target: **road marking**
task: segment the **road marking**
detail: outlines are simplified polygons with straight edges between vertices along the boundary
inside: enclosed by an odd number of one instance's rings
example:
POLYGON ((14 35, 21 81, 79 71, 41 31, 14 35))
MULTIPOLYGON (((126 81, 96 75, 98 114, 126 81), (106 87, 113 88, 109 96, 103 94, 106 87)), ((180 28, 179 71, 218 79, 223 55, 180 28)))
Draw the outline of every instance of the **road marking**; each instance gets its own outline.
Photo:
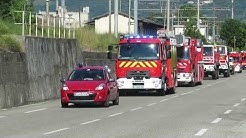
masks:
POLYGON ((240 104, 241 103, 237 103, 232 106, 236 107, 240 105, 240 104))
POLYGON ((215 120, 210 123, 213 123, 214 124, 219 122, 223 119, 221 118, 216 118, 215 120))
POLYGON ((28 113, 26 114, 31 113, 41 111, 46 110, 48 108, 43 108, 41 109, 33 110, 25 112, 23 113, 28 113))
POLYGON ((208 84, 207 87, 213 86, 212 85, 212 84, 208 84))
POLYGON ((121 112, 107 116, 109 117, 113 117, 124 113, 122 112, 121 112))
POLYGON ((201 89, 199 88, 197 89, 195 90, 198 91, 201 89))
POLYGON ((89 121, 82 123, 80 124, 83 125, 89 124, 95 122, 100 121, 100 119, 97 119, 89 121))
POLYGON ((206 88, 206 86, 201 87, 204 88, 206 88))
POLYGON ((0 118, 3 118, 7 116, 5 116, 0 116, 0 118))
POLYGON ((233 110, 226 110, 228 111, 224 112, 224 114, 228 114, 233 110))
POLYGON ((241 99, 241 101, 245 101, 246 99, 246 98, 242 98, 244 99, 241 99))
POLYGON ((175 96, 169 98, 171 99, 176 98, 180 96, 177 95, 175 96))
POLYGON ((167 101, 169 99, 164 99, 159 102, 162 102, 167 101))
POLYGON ((148 104, 147 106, 151 106, 156 104, 158 103, 150 103, 152 104, 148 104))
POLYGON ((68 128, 63 128, 61 129, 60 129, 52 131, 45 133, 44 134, 44 135, 48 135, 54 133, 66 130, 70 129, 68 128))
POLYGON ((195 136, 201 136, 209 129, 201 129, 200 131, 195 134, 195 136))
POLYGON ((138 107, 133 109, 129 110, 132 111, 138 110, 144 108, 142 107, 138 107))
POLYGON ((8 109, 1 109, 2 111, 6 111, 8 109))

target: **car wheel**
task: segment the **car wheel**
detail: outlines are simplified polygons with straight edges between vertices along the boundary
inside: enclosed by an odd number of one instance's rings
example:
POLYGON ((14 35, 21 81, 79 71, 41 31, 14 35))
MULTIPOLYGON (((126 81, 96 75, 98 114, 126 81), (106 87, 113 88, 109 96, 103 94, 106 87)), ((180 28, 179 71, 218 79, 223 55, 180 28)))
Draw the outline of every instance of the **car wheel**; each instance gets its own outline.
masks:
POLYGON ((116 98, 113 102, 113 105, 119 105, 119 92, 117 92, 117 94, 116 98))
POLYGON ((65 103, 61 102, 61 107, 64 108, 68 108, 68 103, 65 103))
POLYGON ((110 95, 108 92, 107 96, 106 101, 103 102, 103 106, 105 107, 109 107, 110 95))

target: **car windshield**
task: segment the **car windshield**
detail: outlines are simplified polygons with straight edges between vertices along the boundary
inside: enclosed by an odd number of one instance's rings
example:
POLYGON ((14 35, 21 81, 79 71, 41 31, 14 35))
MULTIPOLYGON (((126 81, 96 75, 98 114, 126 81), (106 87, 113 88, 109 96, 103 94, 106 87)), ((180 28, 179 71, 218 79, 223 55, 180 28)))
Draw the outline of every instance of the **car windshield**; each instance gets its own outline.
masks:
POLYGON ((190 49, 186 47, 182 47, 184 46, 180 47, 177 47, 177 58, 178 60, 183 59, 190 59, 190 49))
POLYGON ((204 52, 202 53, 206 56, 213 56, 213 48, 211 47, 204 47, 204 52))
POLYGON ((159 58, 158 44, 142 43, 135 43, 131 44, 133 43, 129 44, 124 44, 120 45, 118 58, 121 59, 139 60, 154 60, 159 58))
POLYGON ((69 80, 70 81, 74 81, 89 80, 104 80, 105 78, 104 70, 94 69, 84 69, 80 70, 74 70, 69 77, 68 81, 69 80))

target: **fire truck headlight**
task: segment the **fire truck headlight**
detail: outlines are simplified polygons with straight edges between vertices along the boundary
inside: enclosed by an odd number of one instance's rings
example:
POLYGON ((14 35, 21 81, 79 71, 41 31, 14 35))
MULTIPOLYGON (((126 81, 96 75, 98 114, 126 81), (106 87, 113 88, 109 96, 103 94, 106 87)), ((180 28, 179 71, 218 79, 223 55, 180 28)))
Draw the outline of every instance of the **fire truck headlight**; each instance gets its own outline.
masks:
POLYGON ((183 77, 190 77, 191 74, 190 73, 187 73, 183 74, 183 77))

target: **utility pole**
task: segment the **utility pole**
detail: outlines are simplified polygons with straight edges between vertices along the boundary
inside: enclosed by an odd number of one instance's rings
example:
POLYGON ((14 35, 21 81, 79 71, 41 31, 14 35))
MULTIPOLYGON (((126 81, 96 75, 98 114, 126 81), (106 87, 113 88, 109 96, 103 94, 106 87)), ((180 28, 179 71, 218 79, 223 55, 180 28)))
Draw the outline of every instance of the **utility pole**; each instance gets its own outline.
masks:
POLYGON ((131 0, 129 0, 128 14, 128 34, 132 33, 130 32, 131 20, 131 0))
POLYGON ((112 6, 112 0, 109 0, 109 34, 111 34, 111 20, 112 6))
POLYGON ((115 3, 114 10, 114 34, 117 39, 118 37, 118 10, 119 6, 118 2, 120 1, 116 0, 113 2, 115 2, 114 5, 115 3))
POLYGON ((138 34, 138 0, 134 0, 134 34, 138 34))
POLYGON ((197 28, 200 33, 200 21, 199 23, 200 19, 200 0, 197 0, 197 28))
POLYGON ((49 36, 50 29, 49 26, 50 28, 50 23, 49 18, 50 20, 49 11, 49 6, 50 8, 49 4, 50 0, 46 0, 46 11, 47 25, 48 29, 47 32, 48 38, 49 36))
POLYGON ((170 0, 167 0, 167 30, 169 33, 170 29, 170 0))
POLYGON ((232 0, 232 10, 231 8, 232 13, 231 14, 231 18, 234 19, 234 0, 232 0))

